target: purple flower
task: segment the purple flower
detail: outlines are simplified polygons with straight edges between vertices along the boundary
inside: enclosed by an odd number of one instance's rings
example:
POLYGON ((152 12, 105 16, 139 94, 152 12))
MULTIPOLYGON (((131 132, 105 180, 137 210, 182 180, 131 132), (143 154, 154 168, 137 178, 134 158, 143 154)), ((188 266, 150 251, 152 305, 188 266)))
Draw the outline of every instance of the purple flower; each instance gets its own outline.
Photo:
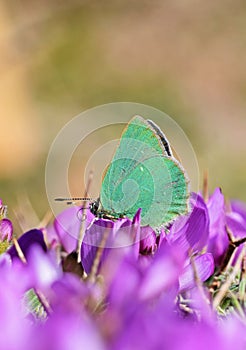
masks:
POLYGON ((219 250, 218 227, 224 227, 225 220, 235 235, 239 237, 244 234, 246 215, 243 206, 232 206, 232 211, 225 215, 223 197, 217 189, 210 199, 207 207, 200 195, 192 195, 190 215, 180 217, 168 228, 164 228, 157 235, 150 226, 141 227, 141 209, 137 213, 132 221, 126 218, 115 221, 94 217, 91 213, 87 214, 83 244, 81 248, 81 259, 88 276, 78 276, 63 270, 61 262, 64 251, 53 249, 55 244, 60 244, 69 253, 75 250, 81 225, 76 208, 70 208, 56 218, 54 225, 48 229, 48 240, 52 243, 46 247, 42 230, 31 230, 18 239, 18 243, 26 258, 26 264, 21 262, 14 246, 0 257, 0 272, 2 289, 0 287, 0 349, 17 350, 31 349, 42 350, 96 349, 100 350, 147 349, 159 349, 184 350, 217 348, 222 350, 243 349, 246 343, 245 324, 230 314, 218 321, 217 314, 208 302, 212 296, 203 282, 213 273, 214 267, 213 255, 205 250, 208 244, 218 258, 223 250, 219 250), (45 319, 33 316, 29 305, 26 301, 31 289, 39 306, 46 308, 45 319))
MULTIPOLYGON (((209 220, 207 208, 201 196, 196 196, 194 193, 191 200, 192 212, 188 215, 180 217, 172 226, 168 235, 162 230, 158 237, 151 227, 140 227, 140 210, 136 215, 132 223, 129 219, 121 219, 115 222, 104 219, 96 219, 86 230, 81 249, 81 260, 86 273, 90 273, 94 262, 99 259, 97 263, 99 269, 108 256, 111 262, 116 260, 115 254, 110 254, 111 250, 119 249, 127 251, 132 250, 135 261, 139 257, 139 264, 143 267, 146 275, 151 267, 159 272, 159 279, 156 277, 157 273, 149 273, 154 277, 150 284, 153 288, 152 293, 157 293, 158 288, 153 287, 158 280, 159 289, 164 288, 161 276, 165 277, 170 284, 174 284, 163 271, 172 271, 171 267, 167 268, 166 263, 157 263, 160 255, 159 249, 164 249, 172 251, 175 250, 183 262, 183 267, 185 256, 186 260, 184 271, 177 263, 179 274, 181 278, 180 286, 181 290, 195 287, 196 283, 194 279, 194 270, 189 260, 189 254, 199 253, 205 246, 208 240, 209 228, 209 220), (140 245, 138 241, 139 231, 140 229, 140 245)), ((203 281, 210 277, 214 271, 214 263, 211 254, 205 254, 195 258, 197 269, 198 278, 203 281)), ((147 281, 143 288, 147 288, 147 281)), ((151 279, 146 277, 146 281, 151 279)), ((173 276, 177 277, 175 272, 173 276)))
POLYGON ((147 304, 137 305, 133 312, 125 320, 119 319, 118 314, 112 314, 110 326, 111 334, 108 330, 107 317, 102 319, 104 331, 108 331, 107 335, 113 345, 112 349, 118 350, 125 349, 150 349, 191 350, 200 349, 204 350, 211 349, 229 350, 234 347, 237 349, 244 349, 245 343, 245 325, 236 319, 230 317, 219 324, 215 318, 210 320, 210 322, 196 321, 192 318, 183 318, 178 316, 170 299, 166 298, 153 303, 150 308, 147 304))
POLYGON ((12 239, 13 231, 13 227, 12 223, 9 219, 5 218, 5 219, 0 220, 0 241, 2 241, 7 240, 5 241, 10 242, 12 239))
POLYGON ((0 243, 4 241, 10 242, 12 240, 13 230, 13 226, 11 221, 10 220, 6 218, 7 214, 7 207, 3 205, 1 198, 0 200, 0 243))
POLYGON ((179 250, 165 241, 164 240, 154 255, 148 257, 147 263, 140 257, 137 261, 125 251, 122 255, 119 251, 112 251, 105 261, 101 271, 109 288, 110 301, 119 305, 125 300, 131 299, 134 294, 134 304, 138 301, 150 300, 168 292, 172 294, 174 299, 179 291, 184 291, 196 287, 195 272, 200 280, 203 281, 210 277, 214 270, 214 264, 212 254, 204 254, 194 258, 195 271, 193 267, 191 263, 183 252, 179 250), (122 280, 124 280, 124 288, 122 288, 122 280))
POLYGON ((99 251, 101 251, 99 265, 101 265, 112 249, 118 249, 130 252, 137 259, 139 254, 140 228, 140 216, 141 210, 139 210, 132 221, 128 218, 120 219, 114 222, 107 219, 96 219, 94 218, 91 224, 87 226, 81 248, 81 261, 86 273, 90 273, 93 264, 99 251))

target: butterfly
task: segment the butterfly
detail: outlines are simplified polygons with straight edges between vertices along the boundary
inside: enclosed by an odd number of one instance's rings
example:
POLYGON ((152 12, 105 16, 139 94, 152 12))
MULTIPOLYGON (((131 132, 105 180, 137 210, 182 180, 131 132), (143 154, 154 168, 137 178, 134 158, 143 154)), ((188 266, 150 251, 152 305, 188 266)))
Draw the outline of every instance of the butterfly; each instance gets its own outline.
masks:
POLYGON ((124 217, 133 218, 139 208, 141 208, 141 226, 149 225, 156 229, 170 224, 177 216, 188 213, 189 191, 189 181, 184 169, 174 157, 168 141, 166 137, 159 127, 152 120, 146 120, 140 116, 134 116, 128 123, 123 132, 115 153, 110 163, 105 172, 102 182, 100 194, 99 198, 90 204, 90 210, 96 217, 112 219, 112 220, 124 217))
MULTIPOLYGON (((138 209, 141 208, 141 226, 148 225, 156 229, 166 226, 173 221, 180 215, 186 214, 189 210, 189 181, 184 169, 174 157, 168 141, 166 137, 159 127, 152 121, 148 119, 146 120, 140 116, 134 116, 129 122, 123 131, 120 141, 111 162, 107 168, 103 177, 100 194, 98 199, 90 203, 89 209, 96 217, 114 220, 126 217, 133 219, 138 209)), ((70 204, 78 200, 86 201, 89 198, 55 198, 59 201, 66 201, 70 204)))

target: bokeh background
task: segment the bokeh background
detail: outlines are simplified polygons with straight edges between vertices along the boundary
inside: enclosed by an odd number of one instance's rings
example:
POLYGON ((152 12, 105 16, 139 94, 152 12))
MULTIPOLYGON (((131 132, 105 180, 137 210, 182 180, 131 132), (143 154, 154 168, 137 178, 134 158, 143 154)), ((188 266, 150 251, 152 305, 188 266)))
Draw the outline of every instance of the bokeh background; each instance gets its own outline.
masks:
POLYGON ((0 116, 1 120, 0 135, 0 196, 9 207, 11 216, 20 215, 18 210, 26 205, 28 198, 38 217, 42 218, 48 208, 44 184, 45 163, 50 144, 62 126, 80 112, 100 104, 121 101, 131 101, 150 105, 165 112, 178 122, 189 138, 197 155, 201 173, 208 168, 210 191, 216 186, 221 186, 226 196, 246 200, 245 176, 246 172, 246 114, 246 2, 238 0, 211 1, 197 0, 158 0, 66 1, 50 0, 40 1, 2 0, 0 4, 0 116))

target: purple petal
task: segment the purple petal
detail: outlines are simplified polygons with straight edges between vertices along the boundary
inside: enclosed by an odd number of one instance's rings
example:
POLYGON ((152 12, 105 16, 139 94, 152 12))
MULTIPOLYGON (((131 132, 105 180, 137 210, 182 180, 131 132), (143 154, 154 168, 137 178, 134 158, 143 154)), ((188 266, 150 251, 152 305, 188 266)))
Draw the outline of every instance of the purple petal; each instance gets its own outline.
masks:
POLYGON ((45 230, 45 234, 50 247, 54 247, 61 244, 60 239, 55 228, 54 223, 43 229, 45 230))
POLYGON ((0 268, 9 267, 13 266, 12 265, 12 261, 10 255, 7 253, 3 253, 5 254, 1 254, 0 257, 0 268))
POLYGON ((86 284, 80 282, 82 281, 74 275, 69 273, 70 274, 65 274, 59 279, 55 281, 52 285, 48 295, 50 304, 53 310, 61 312, 61 311, 65 313, 78 312, 78 305, 80 304, 81 311, 85 310, 84 309, 81 300, 84 300, 89 297, 89 290, 86 284))
MULTIPOLYGON (((28 254, 30 250, 30 249, 33 245, 37 245, 41 247, 41 249, 46 253, 47 249, 44 239, 43 232, 40 230, 36 229, 32 229, 24 234, 18 239, 18 243, 25 257, 28 259, 28 254)), ((19 256, 15 247, 16 246, 12 246, 7 252, 11 257, 12 259, 17 258, 19 258, 19 256)))
POLYGON ((101 273, 108 288, 108 299, 110 302, 110 304, 114 304, 118 309, 123 307, 127 304, 128 309, 135 304, 139 286, 141 282, 141 274, 138 267, 137 261, 133 259, 133 257, 126 254, 124 255, 125 251, 121 251, 118 249, 114 249, 116 250, 111 251, 102 268, 101 273), (124 282, 124 287, 123 284, 123 280, 124 282), (132 296, 135 295, 135 298, 132 296))
MULTIPOLYGON (((212 254, 209 253, 205 253, 205 254, 195 257, 194 260, 195 265, 196 273, 198 277, 201 281, 205 281, 213 274, 214 270, 214 260, 212 254)), ((180 292, 194 288, 196 285, 194 268, 190 262, 184 269, 179 279, 180 292)))
POLYGON ((29 274, 27 270, 27 264, 23 264, 19 259, 14 259, 12 260, 9 254, 5 253, 5 254, 1 255, 0 270, 1 280, 2 286, 4 286, 3 290, 7 295, 11 291, 16 294, 20 297, 22 297, 24 292, 31 288, 31 280, 29 274))
POLYGON ((107 240, 109 235, 113 234, 115 229, 115 222, 105 219, 97 219, 85 232, 84 239, 81 248, 81 262, 84 269, 87 274, 89 274, 97 253, 99 249, 102 250, 100 260, 104 260, 108 253, 108 248, 106 251, 107 240))
POLYGON ((3 218, 5 219, 0 220, 0 241, 8 240, 6 241, 10 242, 11 241, 13 233, 13 227, 12 223, 9 219, 3 218))
POLYGON ((214 192, 212 196, 210 197, 207 205, 209 214, 210 221, 209 236, 207 251, 212 253, 217 267, 220 264, 227 249, 229 242, 227 234, 225 228, 225 208, 224 197, 219 187, 214 192))
MULTIPOLYGON (((26 348, 27 349, 46 350, 44 349, 61 350, 79 350, 86 349, 91 350, 106 350, 103 340, 96 327, 96 323, 93 323, 89 316, 81 317, 79 312, 80 308, 78 307, 78 312, 67 312, 69 313, 58 312, 51 315, 46 322, 40 323, 35 327, 33 326, 31 340, 26 348)), ((11 349, 20 349, 16 347, 11 349)))
POLYGON ((170 230, 170 234, 167 235, 167 239, 170 244, 175 244, 178 248, 184 252, 188 252, 191 248, 195 252, 200 251, 206 244, 208 239, 209 229, 209 218, 207 208, 205 203, 201 196, 193 194, 191 200, 192 212, 187 216, 182 216, 175 221, 170 230))
MULTIPOLYGON (((65 210, 57 216, 54 222, 54 227, 58 237, 62 245, 68 254, 72 252, 72 251, 76 250, 77 246, 78 239, 82 223, 81 219, 79 215, 80 208, 75 206, 65 210)), ((86 218, 84 224, 87 228, 95 218, 89 210, 86 213, 86 218)))
POLYGON ((22 283, 22 276, 14 274, 12 270, 10 271, 1 271, 1 283, 2 287, 0 290, 0 307, 1 311, 0 324, 1 333, 0 348, 5 350, 10 349, 16 349, 25 350, 24 342, 27 346, 27 342, 28 330, 27 325, 23 316, 23 306, 21 302, 21 296, 18 283, 22 283), (7 277, 5 272, 9 272, 8 273, 7 277), (14 282, 13 284, 8 282, 14 282), (15 281, 12 279, 15 278, 15 281))
POLYGON ((226 223, 228 227, 231 231, 234 237, 241 238, 245 237, 246 235, 246 222, 245 222, 243 217, 237 212, 231 212, 226 214, 226 223))
POLYGON ((88 225, 87 229, 84 236, 83 240, 84 244, 93 245, 97 247, 116 248, 120 248, 124 247, 131 246, 136 243, 138 243, 135 249, 135 255, 138 256, 139 250, 140 221, 140 214, 141 210, 138 211, 132 221, 127 218, 119 219, 114 221, 107 219, 100 219, 96 218, 92 221, 92 225, 88 225), (106 243, 104 242, 106 238, 106 243))
POLYGON ((86 231, 81 248, 81 261, 86 273, 89 273, 90 271, 99 249, 103 250, 100 256, 100 266, 112 249, 119 249, 129 253, 129 250, 136 260, 139 254, 140 218, 141 210, 138 210, 133 220, 126 219, 120 219, 114 222, 107 219, 96 219, 92 225, 90 225, 86 231))
POLYGON ((234 212, 238 213, 243 219, 245 223, 246 221, 246 203, 243 202, 238 200, 233 200, 230 202, 231 206, 231 210, 234 212))
POLYGON ((156 251, 157 247, 156 238, 156 234, 153 229, 149 226, 145 226, 140 228, 140 235, 141 239, 140 244, 140 254, 146 255, 150 255, 154 253, 156 251))
POLYGON ((218 230, 218 225, 224 227, 224 225, 225 219, 224 221, 225 213, 225 206, 224 197, 220 188, 216 188, 214 192, 210 197, 207 204, 210 220, 210 232, 211 230, 210 235, 212 234, 216 234, 217 228, 218 230), (215 229, 215 232, 212 230, 215 229))
POLYGON ((143 280, 139 288, 139 296, 141 300, 150 299, 148 298, 154 297, 167 290, 169 290, 177 285, 178 279, 183 267, 184 259, 184 255, 182 254, 176 249, 168 244, 163 243, 160 247, 156 253, 148 269, 144 271, 143 280))
POLYGON ((38 245, 33 245, 28 253, 28 267, 29 275, 31 279, 33 286, 39 290, 49 287, 52 283, 60 277, 62 273, 61 267, 56 262, 55 255, 49 254, 54 252, 45 253, 38 245))
MULTIPOLYGON (((246 237, 246 211, 245 213, 246 206, 243 202, 235 200, 231 202, 231 211, 226 214, 226 224, 227 226, 230 230, 235 238, 238 239, 246 237)), ((236 249, 232 264, 234 265, 242 249, 242 245, 236 249)))
MULTIPOLYGON (((246 224, 243 217, 237 212, 231 212, 226 214, 226 222, 227 226, 230 230, 235 238, 236 239, 238 239, 246 237, 246 224)), ((243 247, 242 243, 236 250, 233 259, 232 264, 233 266, 236 262, 240 254, 243 247)))

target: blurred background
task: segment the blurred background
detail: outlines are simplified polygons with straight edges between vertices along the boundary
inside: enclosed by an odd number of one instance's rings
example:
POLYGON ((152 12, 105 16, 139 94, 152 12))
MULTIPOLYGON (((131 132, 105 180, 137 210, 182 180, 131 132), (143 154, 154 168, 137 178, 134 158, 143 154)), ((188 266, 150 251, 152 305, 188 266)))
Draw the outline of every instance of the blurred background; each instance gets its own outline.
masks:
POLYGON ((0 2, 0 116, 1 120, 0 135, 0 160, 1 164, 0 181, 0 196, 9 207, 11 217, 22 207, 28 198, 40 220, 48 209, 44 181, 46 157, 52 141, 64 124, 83 111, 100 104, 121 101, 131 101, 150 105, 167 113, 181 126, 191 141, 199 162, 200 173, 208 169, 210 190, 219 185, 226 196, 246 200, 245 176, 246 172, 246 120, 245 116, 246 98, 246 2, 238 0, 211 1, 197 0, 158 0, 148 1, 140 0, 84 1, 72 0, 68 2, 55 0, 36 1, 4 0, 0 2))

